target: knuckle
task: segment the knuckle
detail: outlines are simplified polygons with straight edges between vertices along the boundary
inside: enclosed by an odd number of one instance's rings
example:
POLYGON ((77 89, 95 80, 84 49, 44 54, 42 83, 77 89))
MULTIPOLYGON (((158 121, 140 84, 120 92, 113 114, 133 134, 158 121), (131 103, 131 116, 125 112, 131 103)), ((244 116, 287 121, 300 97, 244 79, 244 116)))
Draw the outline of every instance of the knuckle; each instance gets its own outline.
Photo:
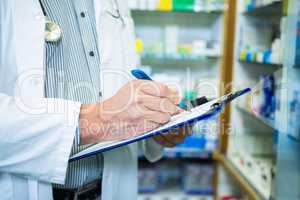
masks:
POLYGON ((175 114, 177 111, 177 106, 174 105, 169 99, 165 99, 164 108, 164 110, 171 114, 175 114))
POLYGON ((172 114, 176 114, 178 109, 176 108, 178 107, 173 104, 170 104, 170 108, 169 106, 171 113, 172 114))
POLYGON ((158 105, 160 110, 164 112, 165 111, 167 106, 166 105, 165 100, 166 99, 162 98, 158 100, 159 104, 160 105, 158 105))
POLYGON ((177 99, 181 98, 180 97, 179 91, 177 90, 175 90, 174 98, 175 97, 177 99))
POLYGON ((157 123, 152 123, 151 128, 154 129, 159 127, 161 125, 157 123))
POLYGON ((138 87, 140 85, 141 81, 136 79, 134 80, 131 81, 131 82, 134 87, 138 87))
POLYGON ((168 92, 168 87, 167 86, 162 84, 160 87, 160 92, 162 96, 166 96, 168 92))
POLYGON ((144 99, 142 95, 137 95, 136 98, 136 102, 135 100, 136 104, 140 105, 144 103, 144 99))
POLYGON ((162 123, 166 123, 170 121, 171 116, 168 114, 161 114, 160 118, 160 122, 162 123))

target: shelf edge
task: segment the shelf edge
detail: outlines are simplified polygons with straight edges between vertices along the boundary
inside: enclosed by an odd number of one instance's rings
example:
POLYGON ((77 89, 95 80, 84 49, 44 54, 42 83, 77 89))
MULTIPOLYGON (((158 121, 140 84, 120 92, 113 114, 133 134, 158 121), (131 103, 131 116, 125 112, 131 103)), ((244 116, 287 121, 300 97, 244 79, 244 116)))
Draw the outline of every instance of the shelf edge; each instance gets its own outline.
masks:
POLYGON ((242 176, 228 159, 226 156, 218 152, 215 152, 213 156, 214 160, 215 160, 223 166, 225 170, 229 173, 231 177, 233 177, 240 186, 245 193, 253 200, 261 200, 261 198, 257 193, 256 191, 246 179, 242 176))

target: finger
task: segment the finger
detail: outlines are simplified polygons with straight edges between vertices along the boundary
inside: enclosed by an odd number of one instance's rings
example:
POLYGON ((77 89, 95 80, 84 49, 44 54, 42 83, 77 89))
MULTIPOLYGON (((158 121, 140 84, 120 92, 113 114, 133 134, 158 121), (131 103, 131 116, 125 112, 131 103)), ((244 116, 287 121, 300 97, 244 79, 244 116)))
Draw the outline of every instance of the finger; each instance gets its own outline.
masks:
POLYGON ((145 120, 142 120, 138 122, 130 125, 126 124, 125 127, 121 128, 124 130, 122 132, 116 131, 112 132, 114 133, 108 136, 110 140, 123 140, 133 138, 138 136, 144 133, 156 129, 154 128, 158 128, 160 125, 160 124, 153 122, 145 120))
POLYGON ((156 142, 157 142, 161 145, 165 147, 171 148, 177 145, 175 144, 171 142, 170 142, 163 137, 162 135, 159 135, 155 137, 156 142))
POLYGON ((194 126, 191 125, 187 126, 186 130, 187 128, 187 134, 188 136, 192 136, 193 134, 193 127, 194 126))
POLYGON ((141 95, 138 100, 140 103, 141 104, 151 110, 156 111, 167 113, 171 115, 174 115, 179 113, 180 112, 180 108, 173 103, 167 98, 164 98, 147 95, 141 95))
POLYGON ((166 97, 172 101, 172 103, 176 104, 177 106, 180 102, 180 98, 181 100, 178 90, 175 90, 168 87, 167 93, 165 97, 166 97))
POLYGON ((146 94, 153 96, 162 97, 168 98, 171 102, 177 105, 180 101, 179 93, 177 90, 171 89, 167 86, 163 84, 157 82, 151 81, 143 81, 145 82, 140 82, 138 89, 139 90, 146 94))
POLYGON ((142 120, 142 122, 138 123, 137 128, 137 129, 132 132, 138 133, 136 134, 138 135, 143 134, 143 133, 151 131, 159 127, 160 126, 161 126, 160 124, 155 122, 146 120, 142 120))
POLYGON ((150 110, 150 109, 142 105, 138 105, 140 106, 135 107, 135 109, 132 109, 130 112, 131 115, 136 116, 136 119, 141 119, 141 118, 145 120, 157 123, 161 125, 161 124, 165 124, 169 122, 171 120, 171 116, 169 113, 165 113, 163 112, 150 110))
POLYGON ((144 116, 145 119, 151 122, 154 122, 160 124, 165 124, 169 122, 171 118, 171 115, 170 114, 157 111, 148 111, 144 116))
POLYGON ((183 135, 178 133, 178 130, 177 133, 174 134, 174 132, 170 132, 169 134, 164 134, 163 137, 168 141, 172 143, 177 144, 184 142, 184 141, 186 137, 183 135))
POLYGON ((191 125, 187 125, 185 126, 178 131, 181 131, 181 135, 182 134, 185 136, 191 136, 193 133, 193 126, 191 125))

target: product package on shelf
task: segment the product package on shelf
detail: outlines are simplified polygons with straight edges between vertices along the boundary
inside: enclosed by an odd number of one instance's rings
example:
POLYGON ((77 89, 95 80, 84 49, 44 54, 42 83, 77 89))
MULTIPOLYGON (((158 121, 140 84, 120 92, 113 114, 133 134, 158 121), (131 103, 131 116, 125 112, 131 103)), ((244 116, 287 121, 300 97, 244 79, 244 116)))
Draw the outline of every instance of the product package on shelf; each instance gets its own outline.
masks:
POLYGON ((212 156, 213 151, 217 149, 218 145, 218 135, 217 137, 218 129, 218 119, 213 119, 209 120, 206 120, 201 123, 196 123, 194 126, 193 131, 193 135, 189 137, 182 143, 171 149, 166 149, 165 152, 165 156, 171 158, 197 158, 210 159, 212 156))
POLYGON ((298 25, 297 30, 297 34, 296 49, 296 59, 295 63, 296 67, 300 67, 300 15, 299 13, 298 25))
POLYGON ((282 39, 280 35, 280 28, 282 23, 274 24, 268 20, 257 18, 252 17, 245 20, 245 25, 241 29, 242 34, 241 41, 241 46, 239 58, 242 61, 256 63, 282 65, 282 39))
MULTIPOLYGON (((172 162, 162 161, 159 165, 155 165, 150 167, 140 167, 139 172, 139 193, 145 195, 156 195, 163 194, 167 197, 166 191, 171 191, 170 195, 174 195, 174 193, 181 194, 181 197, 196 199, 201 197, 204 199, 207 197, 212 197, 213 193, 213 180, 214 168, 212 163, 208 162, 202 163, 189 161, 187 162, 172 162)), ((177 197, 181 200, 183 199, 177 197)))
POLYGON ((280 87, 277 79, 278 79, 276 74, 272 74, 270 75, 264 75, 260 77, 260 81, 258 83, 254 88, 253 86, 252 94, 247 97, 242 98, 237 101, 237 106, 241 109, 256 117, 265 123, 273 128, 275 128, 275 115, 277 102, 278 100, 277 93, 279 90, 278 88, 280 87))
POLYGON ((292 98, 289 103, 289 117, 288 128, 289 126, 288 133, 294 138, 300 140, 300 90, 295 89, 295 90, 292 91, 292 98))
POLYGON ((154 193, 157 191, 158 187, 158 175, 156 170, 154 169, 156 168, 140 168, 138 172, 138 185, 139 193, 154 193))
POLYGON ((261 100, 261 105, 259 111, 259 115, 267 119, 274 121, 276 105, 275 99, 276 87, 275 79, 273 75, 267 75, 262 77, 262 83, 263 81, 262 90, 263 94, 261 100))
MULTIPOLYGON (((195 6, 195 0, 173 0, 173 10, 176 11, 194 11, 195 9, 194 10, 195 6)), ((203 0, 202 2, 204 2, 203 0)))
POLYGON ((269 198, 271 194, 272 183, 274 180, 275 174, 273 162, 272 158, 268 157, 260 157, 252 155, 247 154, 249 153, 242 152, 241 152, 231 155, 230 156, 230 160, 239 171, 239 172, 243 174, 248 181, 259 191, 260 195, 264 197, 265 199, 269 199, 269 198))
POLYGON ((280 0, 244 0, 244 12, 250 12, 257 8, 260 8, 265 6, 272 5, 274 3, 282 1, 280 0))
POLYGON ((146 58, 169 59, 189 59, 191 60, 200 58, 211 57, 220 57, 220 53, 221 49, 220 44, 212 42, 207 42, 203 40, 195 40, 191 43, 181 44, 178 43, 177 38, 173 37, 178 33, 172 29, 170 34, 166 35, 166 39, 165 43, 161 42, 154 42, 150 44, 145 44, 142 39, 136 39, 136 52, 141 54, 142 58, 146 58), (172 38, 167 36, 172 35, 172 38), (212 47, 208 47, 208 43, 210 46, 212 47))
POLYGON ((129 7, 133 10, 146 10, 155 11, 153 10, 160 11, 168 12, 175 11, 194 12, 198 12, 205 11, 203 12, 216 11, 220 11, 224 9, 224 0, 129 0, 129 7))
POLYGON ((213 193, 213 183, 212 185, 213 180, 213 176, 214 170, 213 165, 209 164, 204 164, 200 165, 198 164, 188 163, 184 165, 184 170, 183 187, 185 192, 189 194, 193 194, 212 195, 213 193))

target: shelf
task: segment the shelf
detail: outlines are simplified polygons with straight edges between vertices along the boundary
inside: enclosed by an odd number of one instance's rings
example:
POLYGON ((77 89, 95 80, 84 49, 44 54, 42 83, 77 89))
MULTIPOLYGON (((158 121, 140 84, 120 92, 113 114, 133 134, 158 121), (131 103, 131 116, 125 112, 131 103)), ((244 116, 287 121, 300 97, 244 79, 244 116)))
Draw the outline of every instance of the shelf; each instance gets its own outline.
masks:
MULTIPOLYGON (((165 159, 196 159, 207 160, 211 160, 212 158, 213 152, 199 149, 185 148, 176 148, 170 149, 172 148, 167 148, 164 150, 163 157, 165 159)), ((141 152, 139 155, 140 160, 141 159, 145 159, 144 155, 141 152)))
POLYGON ((245 178, 258 193, 262 198, 268 200, 271 194, 271 184, 270 187, 268 189, 264 189, 260 183, 258 177, 254 176, 247 171, 247 169, 243 168, 239 165, 239 160, 237 159, 232 158, 234 157, 229 157, 228 159, 238 172, 245 178))
POLYGON ((214 196, 210 195, 192 195, 186 194, 180 187, 176 187, 174 188, 167 188, 152 194, 139 194, 138 196, 138 200, 149 200, 153 199, 162 200, 212 200, 214 196))
POLYGON ((243 191, 248 195, 251 200, 260 200, 265 199, 265 200, 269 199, 265 193, 262 189, 257 187, 257 183, 256 185, 249 176, 245 176, 245 174, 243 174, 242 170, 239 169, 237 165, 224 155, 221 154, 217 152, 214 155, 214 159, 218 161, 224 168, 234 179, 240 186, 243 191))
POLYGON ((275 66, 279 67, 281 66, 282 68, 282 64, 280 61, 279 55, 277 58, 277 62, 275 61, 273 56, 277 54, 276 53, 269 51, 262 52, 260 51, 254 52, 248 51, 244 51, 243 49, 243 51, 239 53, 239 56, 238 61, 242 63, 247 63, 251 64, 275 66))
POLYGON ((278 14, 282 15, 282 4, 283 4, 281 0, 277 0, 267 4, 256 7, 250 8, 247 9, 249 10, 244 11, 244 14, 247 15, 255 15, 266 16, 271 14, 275 14, 278 15, 278 14))
POLYGON ((221 57, 221 55, 219 54, 212 54, 206 53, 208 54, 198 55, 183 55, 179 54, 173 55, 155 54, 146 54, 141 56, 143 60, 144 59, 148 59, 165 60, 189 60, 194 61, 206 59, 208 58, 213 59, 217 59, 221 57))
POLYGON ((282 64, 276 63, 267 63, 255 61, 251 61, 241 60, 240 58, 239 62, 244 63, 257 65, 261 65, 273 67, 282 67, 282 64))
POLYGON ((170 149, 166 148, 164 152, 164 158, 174 158, 179 159, 186 158, 203 159, 211 159, 213 154, 211 151, 207 151, 198 149, 186 148, 176 148, 170 149))
POLYGON ((170 11, 156 10, 151 10, 135 9, 131 9, 131 12, 134 14, 166 14, 176 13, 180 14, 180 13, 197 14, 195 15, 204 14, 222 14, 224 11, 224 9, 204 10, 195 11, 191 10, 174 10, 170 11))
POLYGON ((239 106, 236 106, 237 109, 247 115, 255 119, 259 122, 262 123, 272 129, 276 130, 275 124, 274 121, 273 121, 269 119, 267 119, 261 116, 254 114, 254 113, 247 110, 246 109, 239 106))
POLYGON ((150 64, 157 63, 159 64, 164 63, 194 63, 205 62, 216 61, 222 56, 218 55, 212 55, 194 56, 188 56, 176 55, 172 56, 156 55, 146 55, 148 56, 142 55, 142 57, 141 58, 143 63, 152 63, 150 64))

